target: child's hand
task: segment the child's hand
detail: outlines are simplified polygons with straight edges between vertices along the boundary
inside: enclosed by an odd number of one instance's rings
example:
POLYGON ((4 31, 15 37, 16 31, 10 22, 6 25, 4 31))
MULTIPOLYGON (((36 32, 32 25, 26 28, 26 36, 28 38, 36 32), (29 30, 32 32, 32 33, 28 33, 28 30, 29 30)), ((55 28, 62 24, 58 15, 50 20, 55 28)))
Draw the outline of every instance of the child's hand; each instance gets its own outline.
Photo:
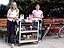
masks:
POLYGON ((12 18, 15 20, 18 18, 16 17, 12 18))

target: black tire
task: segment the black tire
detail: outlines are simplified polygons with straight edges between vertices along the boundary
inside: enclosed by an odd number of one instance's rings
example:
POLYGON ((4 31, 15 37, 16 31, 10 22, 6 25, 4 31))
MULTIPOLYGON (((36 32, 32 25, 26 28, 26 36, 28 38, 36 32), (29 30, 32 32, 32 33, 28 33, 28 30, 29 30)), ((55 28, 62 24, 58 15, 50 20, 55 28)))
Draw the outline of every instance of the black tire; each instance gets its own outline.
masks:
POLYGON ((62 38, 64 37, 64 26, 61 28, 60 29, 58 35, 61 39, 62 38))

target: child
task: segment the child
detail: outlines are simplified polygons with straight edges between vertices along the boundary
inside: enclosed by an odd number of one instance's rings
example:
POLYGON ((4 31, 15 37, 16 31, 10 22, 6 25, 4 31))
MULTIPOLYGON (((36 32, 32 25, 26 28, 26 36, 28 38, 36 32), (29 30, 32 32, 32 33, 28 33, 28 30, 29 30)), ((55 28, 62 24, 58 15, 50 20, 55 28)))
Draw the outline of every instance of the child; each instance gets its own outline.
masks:
POLYGON ((12 45, 10 46, 14 46, 14 34, 15 26, 15 22, 19 15, 19 8, 18 10, 16 2, 12 2, 10 8, 7 13, 7 27, 8 39, 8 43, 12 45))
POLYGON ((40 5, 38 4, 36 4, 35 8, 37 9, 32 11, 33 17, 33 18, 37 18, 39 21, 40 19, 39 23, 40 25, 39 26, 40 30, 39 35, 41 33, 40 41, 41 39, 42 41, 42 35, 43 37, 42 32, 42 30, 41 30, 43 22, 42 18, 44 18, 43 13, 40 9, 40 5))

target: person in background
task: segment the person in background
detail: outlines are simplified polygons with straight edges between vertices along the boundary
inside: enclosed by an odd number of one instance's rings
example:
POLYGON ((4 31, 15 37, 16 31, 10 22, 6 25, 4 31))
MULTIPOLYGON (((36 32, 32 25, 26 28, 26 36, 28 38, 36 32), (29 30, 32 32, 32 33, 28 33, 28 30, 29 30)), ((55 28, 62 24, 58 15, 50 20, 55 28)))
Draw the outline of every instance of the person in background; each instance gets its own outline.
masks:
POLYGON ((15 24, 16 19, 19 17, 19 8, 18 10, 16 2, 12 2, 10 6, 10 8, 7 13, 7 27, 8 39, 8 43, 13 47, 15 42, 14 41, 14 36, 15 24))
POLYGON ((33 18, 37 18, 39 21, 39 32, 40 36, 39 40, 42 40, 43 33, 41 29, 42 28, 43 20, 42 19, 44 18, 43 13, 40 9, 40 5, 38 4, 36 4, 35 8, 37 9, 32 11, 33 18))

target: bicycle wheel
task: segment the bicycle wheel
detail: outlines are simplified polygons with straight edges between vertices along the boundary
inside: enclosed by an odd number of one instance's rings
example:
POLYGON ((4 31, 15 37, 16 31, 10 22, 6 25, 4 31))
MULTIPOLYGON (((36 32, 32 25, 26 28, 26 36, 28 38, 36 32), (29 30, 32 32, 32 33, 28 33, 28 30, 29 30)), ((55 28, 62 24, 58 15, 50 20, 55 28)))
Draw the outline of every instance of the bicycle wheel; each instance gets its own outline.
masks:
POLYGON ((61 28, 60 29, 58 35, 61 39, 62 38, 64 37, 64 26, 61 28))

